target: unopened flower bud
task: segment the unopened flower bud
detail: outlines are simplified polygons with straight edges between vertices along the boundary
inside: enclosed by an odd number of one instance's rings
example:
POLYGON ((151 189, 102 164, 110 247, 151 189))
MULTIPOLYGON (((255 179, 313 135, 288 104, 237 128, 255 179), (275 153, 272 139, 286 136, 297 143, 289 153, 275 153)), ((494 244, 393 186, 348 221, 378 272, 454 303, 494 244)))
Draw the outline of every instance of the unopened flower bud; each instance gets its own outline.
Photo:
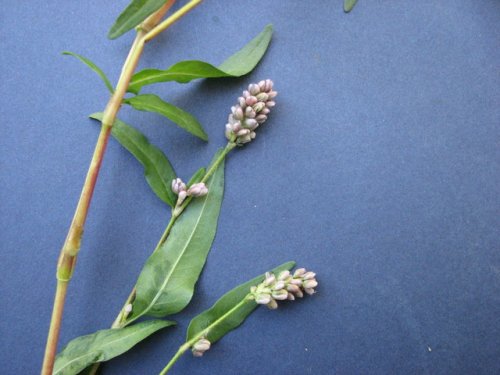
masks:
POLYGON ((312 279, 317 275, 313 272, 309 271, 310 272, 306 272, 302 277, 304 280, 308 280, 312 279))
POLYGON ((267 116, 262 114, 255 117, 256 121, 260 124, 264 123, 267 120, 267 116))
POLYGON ((179 178, 177 178, 173 180, 171 186, 172 191, 176 194, 178 194, 182 191, 186 190, 186 186, 184 182, 179 178))
POLYGON ((283 280, 287 279, 290 275, 290 271, 286 270, 285 270, 281 272, 280 272, 278 276, 278 280, 283 280))
POLYGON ((285 285, 285 282, 281 280, 280 280, 276 282, 272 287, 273 290, 277 290, 284 289, 285 285))
POLYGON ((276 97, 278 93, 277 91, 271 91, 267 93, 268 95, 268 99, 272 99, 276 97))
POLYGON ((260 92, 260 89, 258 85, 253 83, 249 85, 248 90, 252 95, 256 95, 257 94, 260 92))
POLYGON ((255 96, 258 101, 262 102, 266 102, 268 99, 268 95, 266 93, 262 92, 260 93, 259 94, 255 96))
POLYGON ((287 299, 291 301, 294 301, 295 299, 295 298, 294 294, 290 293, 288 293, 288 295, 287 299))
POLYGON ((295 296, 299 298, 302 298, 303 296, 303 292, 299 289, 298 291, 294 293, 295 296))
POLYGON ((295 271, 293 275, 295 277, 300 277, 306 273, 306 269, 304 268, 300 268, 296 270, 295 271))
POLYGON ((269 272, 268 271, 265 275, 264 285, 269 285, 273 284, 276 280, 276 279, 275 275, 269 272))
POLYGON ((270 108, 274 107, 276 103, 273 101, 267 101, 266 103, 266 107, 270 108))
POLYGON ((304 288, 304 290, 307 294, 311 295, 315 293, 315 290, 312 288, 304 288))
POLYGON ((132 310, 132 303, 131 305, 130 303, 126 305, 124 309, 125 313, 130 313, 132 310))
POLYGON ((264 80, 260 81, 259 81, 258 85, 260 89, 260 90, 264 91, 265 89, 265 84, 266 84, 264 80))
POLYGON ((208 189, 205 184, 201 182, 202 183, 198 183, 194 184, 188 189, 187 194, 188 196, 199 197, 206 195, 208 193, 208 189))
POLYGON ((272 90, 273 86, 273 81, 269 79, 266 79, 265 82, 265 91, 269 91, 272 90))
POLYGON ((187 191, 183 190, 179 192, 177 201, 177 205, 181 205, 183 201, 184 201, 187 196, 187 191))
POLYGON ((306 280, 303 282, 303 286, 305 289, 314 288, 318 285, 317 281, 314 279, 310 279, 312 280, 306 280))
POLYGON ((289 292, 295 293, 300 290, 300 287, 298 285, 292 284, 288 284, 286 288, 289 292))
POLYGON ((269 108, 265 108, 261 110, 260 113, 261 114, 266 115, 270 113, 270 109, 269 108))
POLYGON ((250 96, 246 98, 245 103, 246 105, 251 106, 252 106, 258 102, 258 99, 254 96, 250 96))
POLYGON ((246 101, 244 97, 240 97, 239 96, 238 101, 240 107, 244 107, 246 105, 246 101))
POLYGON ((193 350, 192 349, 192 353, 194 357, 202 357, 204 353, 204 352, 193 350))
POLYGON ((252 119, 256 117, 256 113, 253 108, 249 106, 245 110, 245 116, 248 118, 252 119))
POLYGON ((267 304, 267 307, 273 310, 277 309, 278 307, 278 306, 277 302, 273 299, 267 304))
POLYGON ((261 111, 261 110, 265 108, 265 103, 263 102, 258 102, 252 107, 255 112, 257 113, 261 111))
POLYGON ((249 91, 245 90, 242 94, 245 99, 251 96, 252 96, 249 91))
POLYGON ((247 118, 244 122, 244 126, 248 128, 253 129, 257 127, 258 123, 255 119, 251 118, 247 118))
POLYGON ((276 290, 272 292, 272 297, 277 300, 286 300, 288 296, 288 292, 286 290, 282 289, 278 290, 276 290))
POLYGON ((260 293, 262 294, 258 294, 255 298, 255 302, 258 304, 268 304, 272 299, 270 294, 264 293, 260 293))
POLYGON ((244 114, 242 109, 239 105, 238 108, 237 106, 233 112, 233 115, 234 119, 238 120, 242 120, 244 116, 244 114))
POLYGON ((204 338, 202 338, 196 342, 193 346, 193 348, 195 351, 204 352, 210 349, 211 345, 210 341, 204 338))

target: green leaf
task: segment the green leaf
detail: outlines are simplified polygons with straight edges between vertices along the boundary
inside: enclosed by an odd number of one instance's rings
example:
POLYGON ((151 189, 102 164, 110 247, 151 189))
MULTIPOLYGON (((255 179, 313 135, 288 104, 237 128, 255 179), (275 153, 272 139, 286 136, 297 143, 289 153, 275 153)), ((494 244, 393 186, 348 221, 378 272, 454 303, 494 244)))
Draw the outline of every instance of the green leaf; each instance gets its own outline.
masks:
POLYGON ((183 84, 195 79, 206 78, 233 77, 238 77, 246 74, 253 70, 265 53, 270 42, 273 30, 271 25, 267 25, 262 32, 258 35, 244 47, 226 60, 218 68, 205 62, 195 60, 183 61, 175 64, 166 70, 152 69, 143 70, 133 75, 128 90, 129 92, 138 93, 143 86, 160 82, 175 81, 183 84))
POLYGON ((161 329, 175 324, 175 322, 158 320, 151 320, 124 328, 118 329, 111 329, 101 330, 89 335, 79 337, 69 342, 57 356, 53 372, 53 375, 70 375, 77 374, 88 366, 97 362, 103 362, 115 357, 125 352, 141 341, 155 332, 161 329))
POLYGON ((188 187, 192 186, 192 185, 201 181, 201 180, 204 176, 206 172, 206 169, 203 167, 196 171, 195 173, 191 178, 187 184, 188 187))
POLYGON ((111 28, 108 34, 108 38, 113 39, 117 38, 141 23, 143 21, 150 15, 165 4, 166 0, 132 0, 125 10, 121 13, 111 28))
POLYGON ((63 55, 69 55, 75 57, 85 64, 95 72, 102 80, 110 92, 113 93, 114 89, 108 78, 107 78, 105 74, 98 66, 88 59, 78 54, 72 52, 66 51, 62 52, 63 55))
POLYGON ((141 111, 155 112, 166 117, 175 123, 180 127, 203 140, 208 141, 208 137, 200 124, 195 117, 181 109, 171 104, 164 101, 158 96, 151 94, 145 94, 125 99, 125 103, 130 105, 134 108, 141 111))
MULTIPOLYGON (((250 291, 251 286, 257 285, 263 281, 265 275, 261 275, 233 289, 220 298, 212 307, 192 319, 188 328, 186 342, 203 334, 212 344, 217 341, 226 334, 240 325, 246 318, 258 305, 253 300, 242 302, 250 291)), ((278 273, 284 270, 289 270, 294 267, 295 262, 288 262, 275 268, 270 272, 278 273)))
POLYGON ((159 249, 152 254, 146 262, 136 284, 136 294, 131 315, 127 324, 144 315, 159 317, 179 312, 188 304, 192 297, 195 284, 201 272, 216 233, 217 223, 223 196, 224 184, 224 162, 221 163, 212 176, 207 182, 208 192, 206 196, 193 199, 173 227, 167 239, 159 249))
MULTIPOLYGON (((171 189, 172 180, 176 178, 175 171, 164 153, 159 149, 150 143, 146 137, 139 131, 131 126, 117 119, 116 119, 112 128, 112 134, 119 143, 135 156, 138 161, 143 165, 145 177, 149 185, 156 195, 164 202, 174 208, 177 198, 171 189)), ((103 113, 99 112, 89 116, 90 118, 102 121, 103 113)))
POLYGON ((355 5, 357 1, 358 0, 344 0, 344 12, 348 13, 349 12, 352 10, 355 5))

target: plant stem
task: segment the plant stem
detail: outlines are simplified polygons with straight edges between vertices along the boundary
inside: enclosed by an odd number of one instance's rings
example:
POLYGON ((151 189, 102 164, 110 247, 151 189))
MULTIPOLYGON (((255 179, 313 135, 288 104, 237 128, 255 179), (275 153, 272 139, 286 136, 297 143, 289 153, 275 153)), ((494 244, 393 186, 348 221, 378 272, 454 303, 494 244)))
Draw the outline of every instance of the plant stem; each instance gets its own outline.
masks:
POLYGON ((165 375, 171 368, 179 358, 201 338, 205 336, 206 332, 209 332, 220 323, 224 321, 231 314, 245 304, 250 302, 255 303, 249 292, 238 304, 237 304, 220 317, 207 327, 201 332, 196 335, 191 339, 181 346, 159 375, 165 375))
POLYGON ((149 31, 145 37, 145 43, 153 39, 163 31, 169 27, 202 2, 202 0, 192 0, 174 13, 164 21, 159 24, 150 31, 149 31))
MULTIPOLYGON (((42 375, 50 375, 53 371, 64 306, 68 284, 72 276, 80 246, 84 227, 96 182, 114 121, 119 110, 124 96, 144 48, 145 38, 149 29, 154 28, 160 20, 174 3, 176 0, 170 0, 145 21, 146 30, 139 29, 128 56, 123 66, 122 71, 115 90, 110 99, 105 109, 102 121, 102 126, 77 206, 65 241, 60 254, 56 273, 57 285, 45 352, 42 368, 42 375)), ((155 37, 158 33, 148 38, 147 42, 155 37)), ((176 17, 176 21, 188 11, 176 17)), ((169 25, 160 30, 165 30, 169 25)))

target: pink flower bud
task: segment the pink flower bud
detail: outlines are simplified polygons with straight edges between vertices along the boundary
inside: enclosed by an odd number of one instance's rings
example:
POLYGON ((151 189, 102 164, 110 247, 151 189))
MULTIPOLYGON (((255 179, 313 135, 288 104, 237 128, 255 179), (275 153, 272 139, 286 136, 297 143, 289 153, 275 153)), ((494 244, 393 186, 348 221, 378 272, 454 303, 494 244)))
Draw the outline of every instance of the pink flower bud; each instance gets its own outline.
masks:
POLYGON ((208 192, 208 190, 205 184, 203 183, 196 183, 189 188, 187 192, 187 195, 195 197, 200 197, 206 195, 208 192))

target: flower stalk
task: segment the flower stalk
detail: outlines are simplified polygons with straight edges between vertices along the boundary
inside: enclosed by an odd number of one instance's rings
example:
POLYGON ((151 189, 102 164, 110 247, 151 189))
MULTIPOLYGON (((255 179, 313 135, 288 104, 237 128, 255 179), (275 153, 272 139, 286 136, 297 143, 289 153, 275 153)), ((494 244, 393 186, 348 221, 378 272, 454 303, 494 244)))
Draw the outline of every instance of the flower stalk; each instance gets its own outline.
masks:
POLYGON ((150 16, 138 27, 136 36, 124 64, 116 87, 105 109, 102 121, 102 126, 77 206, 65 241, 61 250, 58 262, 56 275, 57 281, 54 303, 42 368, 42 375, 52 375, 57 350, 57 346, 68 285, 73 273, 83 234, 85 224, 90 204, 112 127, 122 103, 123 99, 142 53, 146 42, 148 42, 165 30, 199 4, 202 0, 192 0, 164 21, 159 23, 175 2, 175 0, 168 0, 162 7, 150 16))

